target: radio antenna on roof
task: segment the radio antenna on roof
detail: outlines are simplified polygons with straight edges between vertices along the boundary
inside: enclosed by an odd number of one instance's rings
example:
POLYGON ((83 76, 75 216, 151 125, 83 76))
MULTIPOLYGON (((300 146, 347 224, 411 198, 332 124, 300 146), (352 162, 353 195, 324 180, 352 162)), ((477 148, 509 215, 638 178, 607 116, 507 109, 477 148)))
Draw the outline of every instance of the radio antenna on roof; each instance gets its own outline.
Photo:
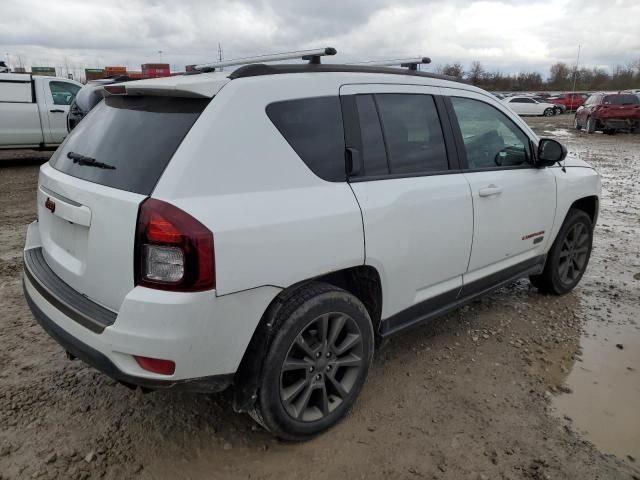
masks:
POLYGON ((431 59, 428 57, 418 57, 414 58, 410 58, 387 60, 364 62, 357 63, 356 65, 371 66, 396 66, 407 68, 410 70, 417 70, 419 64, 427 64, 431 63, 431 59))
POLYGON ((224 67, 242 65, 271 62, 294 59, 306 60, 311 64, 320 64, 320 60, 321 56, 334 55, 337 53, 336 49, 331 47, 324 47, 326 48, 288 52, 235 59, 206 64, 195 65, 194 69, 198 71, 207 72, 211 72, 224 67))

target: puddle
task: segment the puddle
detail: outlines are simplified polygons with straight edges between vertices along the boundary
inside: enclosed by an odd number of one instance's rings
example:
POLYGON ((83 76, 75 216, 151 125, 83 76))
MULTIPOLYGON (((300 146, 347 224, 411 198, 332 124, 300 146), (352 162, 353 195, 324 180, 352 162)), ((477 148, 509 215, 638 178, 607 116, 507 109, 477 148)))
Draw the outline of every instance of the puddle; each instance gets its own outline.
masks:
POLYGON ((543 133, 544 135, 549 136, 564 137, 568 137, 572 135, 567 129, 555 129, 553 130, 544 130, 543 133))
POLYGON ((620 321, 615 320, 616 314, 614 320, 594 319, 587 321, 580 342, 582 353, 580 360, 575 362, 564 383, 573 392, 556 396, 553 401, 554 412, 561 417, 566 415, 572 419, 572 428, 594 444, 601 452, 614 454, 620 458, 629 461, 628 454, 640 462, 640 330, 635 318, 628 316, 620 321))

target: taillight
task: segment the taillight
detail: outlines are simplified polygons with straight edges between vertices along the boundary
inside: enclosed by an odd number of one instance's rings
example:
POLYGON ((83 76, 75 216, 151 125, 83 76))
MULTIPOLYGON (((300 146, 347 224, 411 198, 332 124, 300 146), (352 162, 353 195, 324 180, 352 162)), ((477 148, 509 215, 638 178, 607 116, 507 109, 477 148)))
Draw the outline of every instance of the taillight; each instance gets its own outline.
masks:
POLYGON ((135 271, 136 285, 163 290, 182 291, 203 291, 215 288, 215 265, 213 233, 191 216, 171 204, 155 199, 149 198, 141 204, 138 218, 135 251, 135 271))

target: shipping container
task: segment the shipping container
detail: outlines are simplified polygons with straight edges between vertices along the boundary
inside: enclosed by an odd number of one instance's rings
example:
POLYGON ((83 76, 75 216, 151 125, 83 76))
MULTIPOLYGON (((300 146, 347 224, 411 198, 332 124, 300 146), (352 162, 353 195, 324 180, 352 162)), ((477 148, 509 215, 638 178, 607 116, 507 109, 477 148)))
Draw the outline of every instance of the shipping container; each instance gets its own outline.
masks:
POLYGON ((144 77, 142 72, 140 71, 129 71, 128 70, 127 75, 131 80, 136 80, 143 79, 144 77))
POLYGON ((34 66, 31 70, 32 75, 39 76, 56 76, 56 71, 55 67, 38 67, 34 66))
POLYGON ((85 71, 85 77, 87 82, 104 78, 105 77, 105 73, 104 69, 92 68, 86 68, 85 71))
POLYGON ((144 78, 151 78, 166 77, 170 76, 170 64, 152 63, 147 64, 143 64, 141 67, 144 78))
POLYGON ((119 75, 123 75, 127 73, 127 67, 121 66, 108 66, 103 70, 105 70, 105 74, 106 76, 119 75))

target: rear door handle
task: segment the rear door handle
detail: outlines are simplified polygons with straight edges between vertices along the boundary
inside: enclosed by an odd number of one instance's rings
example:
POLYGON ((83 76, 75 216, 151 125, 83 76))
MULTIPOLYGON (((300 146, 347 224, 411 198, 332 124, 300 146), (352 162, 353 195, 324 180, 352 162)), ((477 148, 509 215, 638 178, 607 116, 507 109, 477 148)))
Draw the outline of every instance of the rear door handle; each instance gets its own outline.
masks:
POLYGON ((493 184, 491 184, 486 187, 480 189, 479 192, 479 196, 482 197, 486 197, 495 195, 499 195, 502 191, 502 187, 497 186, 493 184))
POLYGON ((53 109, 49 111, 52 113, 64 113, 64 110, 58 109, 53 109))

